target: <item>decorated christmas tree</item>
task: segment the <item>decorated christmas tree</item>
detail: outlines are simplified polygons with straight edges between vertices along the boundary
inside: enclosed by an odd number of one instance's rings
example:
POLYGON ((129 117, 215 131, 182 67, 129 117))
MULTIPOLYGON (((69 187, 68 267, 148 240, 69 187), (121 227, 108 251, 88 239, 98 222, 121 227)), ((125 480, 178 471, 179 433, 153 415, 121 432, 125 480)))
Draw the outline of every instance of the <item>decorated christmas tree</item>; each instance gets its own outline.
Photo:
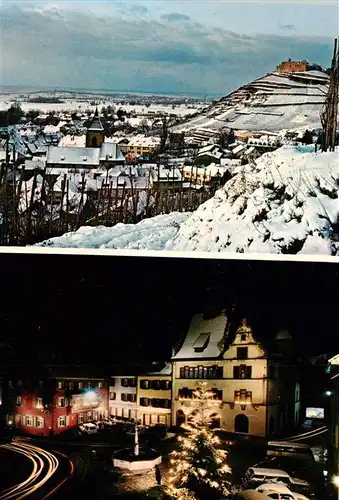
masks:
POLYGON ((183 437, 179 437, 179 450, 172 452, 166 490, 167 495, 172 498, 183 500, 195 499, 200 500, 217 500, 227 498, 229 494, 230 480, 230 469, 226 462, 227 454, 225 450, 220 449, 220 440, 212 427, 213 421, 220 406, 214 398, 214 393, 207 388, 206 382, 199 384, 197 389, 194 393, 193 409, 184 428, 187 434, 183 437))

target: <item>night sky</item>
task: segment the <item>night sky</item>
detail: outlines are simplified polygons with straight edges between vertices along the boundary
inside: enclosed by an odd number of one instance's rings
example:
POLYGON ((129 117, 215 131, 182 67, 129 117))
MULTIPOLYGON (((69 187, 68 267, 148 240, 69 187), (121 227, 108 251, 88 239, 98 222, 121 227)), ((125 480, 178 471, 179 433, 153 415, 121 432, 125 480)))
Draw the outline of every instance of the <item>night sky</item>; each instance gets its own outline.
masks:
POLYGON ((0 254, 0 281, 2 293, 0 340, 9 340, 16 360, 22 362, 34 362, 39 352, 51 359, 52 352, 57 356, 62 355, 64 363, 88 362, 116 364, 145 362, 170 358, 172 345, 184 335, 193 313, 216 307, 231 308, 235 304, 234 325, 245 315, 259 341, 269 341, 282 328, 288 328, 305 356, 338 352, 338 284, 339 268, 337 264, 328 264, 192 259, 99 256, 0 254))

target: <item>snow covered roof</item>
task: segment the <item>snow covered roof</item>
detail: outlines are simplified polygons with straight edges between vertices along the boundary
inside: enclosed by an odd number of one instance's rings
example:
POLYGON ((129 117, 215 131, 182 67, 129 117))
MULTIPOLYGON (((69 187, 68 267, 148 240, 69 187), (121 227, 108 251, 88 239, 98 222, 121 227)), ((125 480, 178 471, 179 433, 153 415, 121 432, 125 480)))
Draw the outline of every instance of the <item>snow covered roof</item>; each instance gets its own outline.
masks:
POLYGON ((40 159, 30 160, 26 160, 23 166, 26 172, 27 171, 32 170, 39 169, 43 170, 44 169, 46 165, 46 161, 45 158, 38 158, 40 159))
POLYGON ((233 149, 233 154, 237 154, 240 153, 240 152, 245 150, 247 148, 242 144, 241 144, 237 146, 233 149))
POLYGON ((203 153, 210 152, 216 149, 217 151, 219 148, 219 146, 215 144, 213 144, 204 147, 200 149, 198 153, 199 155, 203 153))
POLYGON ((49 147, 47 154, 47 165, 49 166, 65 164, 84 166, 99 166, 100 149, 98 148, 67 147, 59 147, 49 147))
POLYGON ((59 143, 59 147, 85 147, 86 145, 86 135, 77 136, 71 135, 67 135, 63 137, 62 137, 59 143))
POLYGON ((174 167, 166 169, 162 166, 158 169, 156 166, 152 171, 152 177, 155 182, 163 182, 168 183, 166 182, 181 181, 182 179, 182 175, 179 169, 174 167))
POLYGON ((152 371, 147 373, 147 375, 159 375, 168 376, 172 374, 172 363, 166 363, 164 367, 161 369, 157 371, 152 371))
POLYGON ((160 143, 160 137, 153 137, 155 136, 148 137, 141 135, 136 135, 130 139, 128 145, 132 147, 155 147, 159 145, 160 143))
POLYGON ((221 345, 225 334, 227 323, 227 318, 225 312, 222 313, 213 318, 206 319, 203 314, 197 314, 193 316, 190 326, 183 344, 178 353, 173 356, 171 360, 176 361, 190 359, 218 358, 222 351, 221 345))
POLYGON ((205 152, 199 152, 197 156, 199 157, 203 157, 204 156, 208 157, 212 159, 217 159, 219 160, 223 155, 223 153, 219 151, 207 151, 205 152))
POLYGON ((124 156, 119 148, 116 143, 104 142, 103 142, 100 148, 100 161, 116 161, 123 162, 125 158, 124 157, 124 156))

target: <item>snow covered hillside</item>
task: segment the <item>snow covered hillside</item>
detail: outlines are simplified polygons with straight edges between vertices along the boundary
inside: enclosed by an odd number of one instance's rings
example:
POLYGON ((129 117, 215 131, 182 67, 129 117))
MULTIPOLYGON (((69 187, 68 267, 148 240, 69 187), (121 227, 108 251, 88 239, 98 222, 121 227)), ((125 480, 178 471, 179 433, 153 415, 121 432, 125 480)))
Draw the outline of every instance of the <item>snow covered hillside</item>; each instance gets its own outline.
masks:
POLYGON ((145 219, 136 224, 124 224, 120 223, 112 227, 106 227, 102 226, 94 227, 87 226, 81 227, 78 231, 67 233, 59 237, 52 238, 34 246, 65 248, 121 249, 158 250, 163 250, 168 241, 171 241, 177 232, 180 226, 191 214, 189 213, 174 213, 167 215, 160 215, 149 219, 145 219))
POLYGON ((303 152, 308 149, 285 146, 271 153, 267 153, 258 159, 256 163, 239 167, 234 171, 234 175, 214 197, 199 207, 181 226, 173 241, 167 244, 167 250, 213 251, 303 254, 316 254, 335 255, 339 253, 339 157, 338 152, 321 153, 303 152))
POLYGON ((317 71, 309 71, 300 73, 270 73, 247 84, 232 92, 201 112, 195 117, 173 127, 173 131, 187 133, 202 130, 218 131, 224 127, 231 127, 236 130, 277 132, 284 129, 299 128, 321 128, 320 113, 325 101, 329 83, 329 78, 327 74, 317 71))
POLYGON ((333 153, 313 153, 313 146, 303 147, 285 146, 275 151, 264 155, 254 163, 235 168, 232 178, 212 198, 202 205, 192 214, 174 213, 146 219, 135 225, 119 224, 113 228, 99 227, 84 227, 73 233, 69 233, 36 245, 60 247, 194 251, 214 251, 219 252, 309 254, 339 255, 339 158, 338 151, 333 153))

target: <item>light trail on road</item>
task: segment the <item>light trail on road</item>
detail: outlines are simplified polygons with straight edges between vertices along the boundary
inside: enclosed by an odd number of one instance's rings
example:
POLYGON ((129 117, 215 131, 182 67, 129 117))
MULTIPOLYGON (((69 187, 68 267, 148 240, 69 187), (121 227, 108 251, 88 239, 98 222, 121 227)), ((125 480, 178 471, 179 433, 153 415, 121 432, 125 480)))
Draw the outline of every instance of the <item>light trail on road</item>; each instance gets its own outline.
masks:
MULTIPOLYGON (((33 465, 31 474, 22 482, 7 489, 1 493, 0 500, 20 500, 36 492, 50 479, 59 467, 59 459, 53 454, 43 449, 18 439, 18 440, 10 444, 2 445, 2 448, 22 455, 31 461, 33 465)), ((62 484, 63 480, 58 486, 62 484)))

